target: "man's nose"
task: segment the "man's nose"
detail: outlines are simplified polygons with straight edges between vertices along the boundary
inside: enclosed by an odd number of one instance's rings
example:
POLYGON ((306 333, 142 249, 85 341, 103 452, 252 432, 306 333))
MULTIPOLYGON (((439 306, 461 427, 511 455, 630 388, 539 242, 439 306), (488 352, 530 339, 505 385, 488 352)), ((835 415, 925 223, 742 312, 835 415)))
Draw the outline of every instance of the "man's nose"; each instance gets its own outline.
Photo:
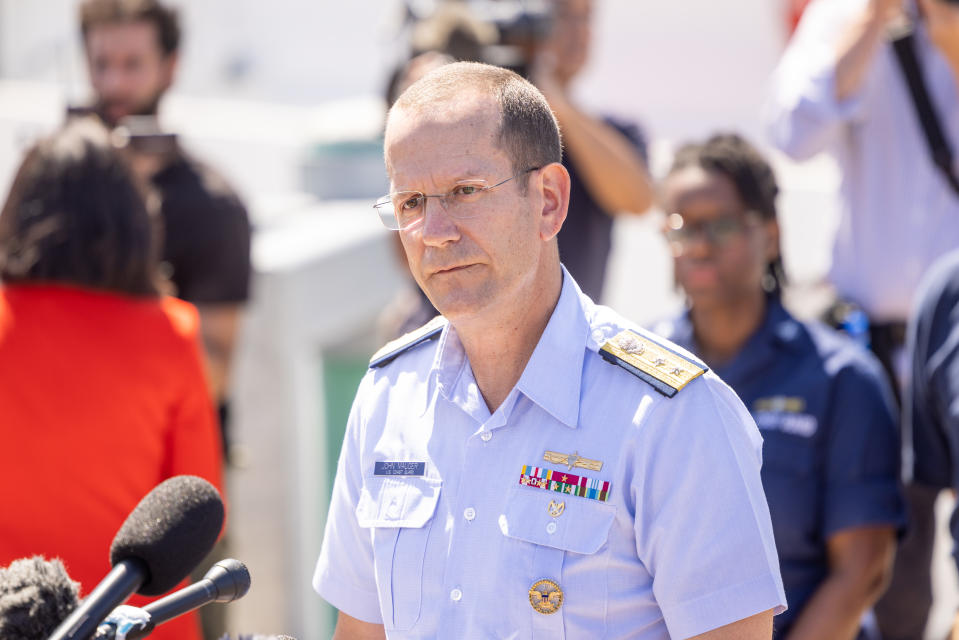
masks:
POLYGON ((127 90, 128 82, 128 74, 118 65, 108 65, 97 71, 97 89, 99 93, 107 97, 123 97, 127 90))
POLYGON ((422 238, 425 244, 433 246, 440 246, 458 240, 460 233, 455 220, 449 214, 439 197, 428 197, 425 202, 422 226, 422 238))

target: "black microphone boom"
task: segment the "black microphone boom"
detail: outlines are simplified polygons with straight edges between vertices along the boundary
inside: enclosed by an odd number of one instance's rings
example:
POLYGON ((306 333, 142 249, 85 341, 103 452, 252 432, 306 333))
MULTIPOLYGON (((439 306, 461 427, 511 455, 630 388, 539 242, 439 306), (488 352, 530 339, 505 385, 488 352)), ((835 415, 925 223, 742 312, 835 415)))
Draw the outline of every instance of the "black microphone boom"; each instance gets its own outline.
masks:
POLYGON ((207 481, 195 476, 176 476, 163 482, 144 497, 124 522, 113 541, 110 551, 111 571, 71 615, 59 625, 48 640, 86 640, 93 635, 101 621, 117 606, 124 603, 135 591, 148 596, 166 592, 186 577, 193 568, 210 552, 222 527, 225 511, 217 490, 207 481))
POLYGON ((250 575, 244 563, 234 559, 225 559, 216 563, 198 582, 151 603, 142 609, 150 615, 151 625, 146 629, 129 631, 126 636, 126 640, 136 640, 149 634, 154 627, 202 606, 212 602, 226 603, 243 597, 249 589, 251 582, 250 575))

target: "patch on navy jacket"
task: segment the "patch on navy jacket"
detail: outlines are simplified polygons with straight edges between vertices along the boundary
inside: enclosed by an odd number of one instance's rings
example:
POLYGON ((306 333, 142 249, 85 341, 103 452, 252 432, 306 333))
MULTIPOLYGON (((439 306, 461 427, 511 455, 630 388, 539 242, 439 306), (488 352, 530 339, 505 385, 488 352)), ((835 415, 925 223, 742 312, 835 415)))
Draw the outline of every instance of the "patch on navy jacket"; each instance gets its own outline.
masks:
POLYGON ((659 344, 632 331, 624 330, 607 342, 600 350, 600 355, 609 362, 623 368, 642 379, 663 395, 672 397, 694 379, 702 375, 707 369, 699 364, 666 348, 659 344))
POLYGON ((757 399, 753 404, 751 412, 760 430, 767 431, 779 431, 806 438, 812 437, 818 431, 818 420, 816 416, 805 412, 806 403, 803 397, 773 396, 757 399))
POLYGON ((440 315, 421 327, 388 343, 376 352, 372 357, 369 364, 370 368, 378 368, 387 365, 404 352, 439 336, 446 322, 444 317, 440 315))

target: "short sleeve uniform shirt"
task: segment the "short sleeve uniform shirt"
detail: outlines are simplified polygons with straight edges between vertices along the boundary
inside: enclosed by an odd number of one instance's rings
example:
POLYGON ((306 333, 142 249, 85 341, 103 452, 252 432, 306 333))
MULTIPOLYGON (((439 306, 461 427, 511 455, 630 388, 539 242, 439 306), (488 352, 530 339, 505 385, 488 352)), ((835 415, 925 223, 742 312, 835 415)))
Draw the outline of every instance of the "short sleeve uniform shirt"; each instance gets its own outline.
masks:
MULTIPOLYGON (((770 509, 789 611, 775 619, 776 637, 783 637, 828 572, 827 539, 846 528, 873 525, 903 526, 905 518, 897 482, 899 473, 899 437, 888 388, 875 359, 852 341, 823 326, 796 322, 777 300, 770 298, 762 325, 733 360, 715 371, 733 388, 751 412, 764 439, 762 479, 770 509)), ((687 314, 675 321, 655 327, 684 348, 695 349, 692 326, 687 314)))
MULTIPOLYGON (((384 367, 372 368, 362 381, 350 417, 339 464, 324 541, 314 577, 315 590, 349 616, 384 625, 389 638, 685 638, 785 604, 773 536, 759 475, 761 439, 748 413, 731 390, 710 372, 694 379, 671 398, 599 354, 600 348, 629 325, 608 309, 593 305, 565 272, 561 297, 520 380, 500 407, 490 414, 454 329, 443 320, 438 338, 409 348, 384 367), (544 614, 532 604, 547 599, 553 612, 544 614)), ((661 340, 635 329, 642 340, 661 340)))

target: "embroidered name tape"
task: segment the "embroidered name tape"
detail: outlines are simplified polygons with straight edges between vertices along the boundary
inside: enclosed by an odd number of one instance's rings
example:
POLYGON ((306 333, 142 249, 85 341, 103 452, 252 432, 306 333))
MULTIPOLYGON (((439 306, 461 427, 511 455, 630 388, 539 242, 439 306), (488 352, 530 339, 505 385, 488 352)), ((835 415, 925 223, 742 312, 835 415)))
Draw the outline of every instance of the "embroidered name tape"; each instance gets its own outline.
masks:
POLYGON ((565 472, 526 465, 523 465, 519 481, 520 485, 543 489, 580 497, 602 501, 608 501, 610 490, 610 482, 576 475, 565 472))
POLYGON ((400 461, 376 461, 374 465, 374 476, 425 476, 426 462, 400 461))

